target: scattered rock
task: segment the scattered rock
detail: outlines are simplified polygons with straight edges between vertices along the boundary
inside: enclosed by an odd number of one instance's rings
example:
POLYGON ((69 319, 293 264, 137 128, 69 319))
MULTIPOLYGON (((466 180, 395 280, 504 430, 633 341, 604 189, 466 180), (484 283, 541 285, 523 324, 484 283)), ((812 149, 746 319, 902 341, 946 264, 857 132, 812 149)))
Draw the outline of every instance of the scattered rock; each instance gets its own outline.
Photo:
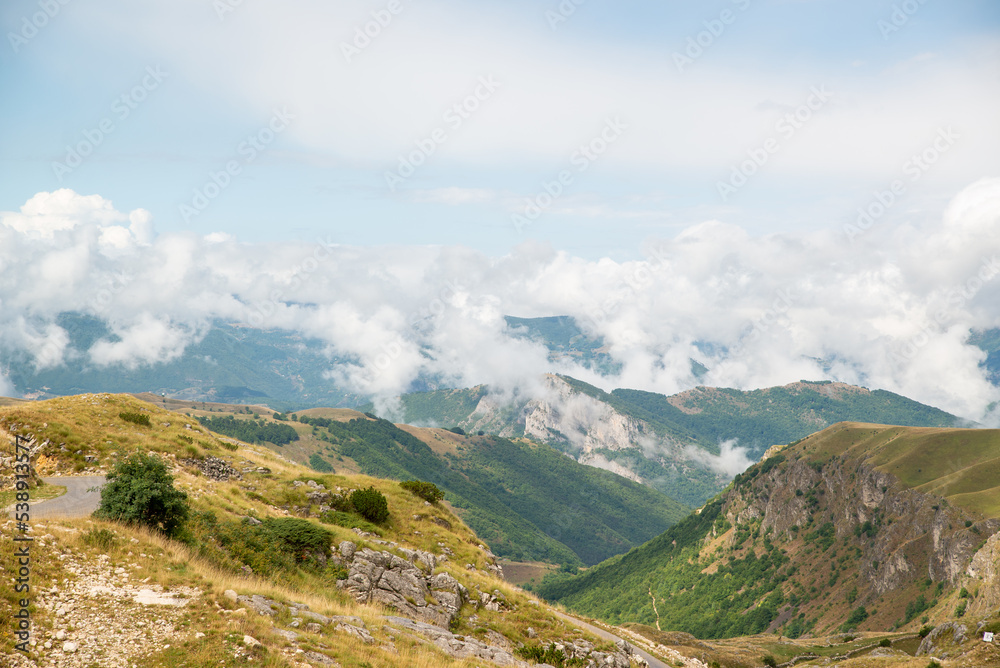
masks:
MULTIPOLYGON (((516 658, 509 652, 500 647, 486 644, 468 636, 457 636, 446 630, 430 624, 394 616, 387 616, 387 622, 430 639, 435 645, 452 657, 487 660, 502 666, 528 667, 528 663, 516 658)), ((386 631, 392 631, 391 627, 386 627, 386 631)))
POLYGON ((232 478, 242 480, 242 474, 230 465, 225 460, 212 456, 207 456, 203 459, 191 458, 180 459, 179 461, 184 464, 199 469, 205 477, 217 482, 227 481, 232 478))
POLYGON ((302 655, 307 661, 323 666, 335 666, 339 668, 339 665, 336 661, 329 657, 320 653, 313 651, 308 651, 302 655))

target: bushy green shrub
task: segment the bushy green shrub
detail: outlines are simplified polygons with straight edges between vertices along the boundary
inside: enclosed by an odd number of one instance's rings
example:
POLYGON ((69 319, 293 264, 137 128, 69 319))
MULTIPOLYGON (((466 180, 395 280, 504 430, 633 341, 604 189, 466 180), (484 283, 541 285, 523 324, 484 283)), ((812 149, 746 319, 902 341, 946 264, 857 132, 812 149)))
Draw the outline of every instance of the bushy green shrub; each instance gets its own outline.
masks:
POLYGON ((775 657, 771 655, 766 655, 762 658, 763 664, 769 668, 777 668, 778 663, 775 657))
POLYGON ((165 463, 153 454, 136 453, 118 463, 107 477, 107 482, 101 491, 101 502, 94 514, 98 518, 126 523, 143 525, 162 532, 170 537, 176 535, 188 514, 187 494, 173 486, 173 476, 169 474, 165 463))
POLYGON ((330 510, 319 515, 318 519, 323 523, 335 525, 350 529, 357 528, 378 535, 382 535, 381 530, 373 524, 360 517, 354 513, 335 510, 330 510))
POLYGON ((400 487, 431 503, 436 503, 444 497, 444 492, 438 488, 435 484, 428 482, 413 480, 400 482, 400 487))
POLYGON ((141 412, 120 412, 119 416, 122 420, 142 426, 151 426, 149 415, 141 412))
POLYGON ((263 526, 282 541, 290 549, 296 552, 311 551, 319 551, 324 553, 328 550, 334 535, 329 531, 305 519, 290 517, 284 518, 268 518, 263 521, 263 526))
POLYGON ((354 491, 350 497, 350 501, 355 510, 364 518, 376 524, 380 524, 387 520, 389 516, 388 504, 385 496, 372 486, 366 489, 354 491))
POLYGON ((310 457, 309 464, 311 468, 322 473, 330 473, 334 470, 331 464, 324 459, 319 453, 314 453, 310 457))

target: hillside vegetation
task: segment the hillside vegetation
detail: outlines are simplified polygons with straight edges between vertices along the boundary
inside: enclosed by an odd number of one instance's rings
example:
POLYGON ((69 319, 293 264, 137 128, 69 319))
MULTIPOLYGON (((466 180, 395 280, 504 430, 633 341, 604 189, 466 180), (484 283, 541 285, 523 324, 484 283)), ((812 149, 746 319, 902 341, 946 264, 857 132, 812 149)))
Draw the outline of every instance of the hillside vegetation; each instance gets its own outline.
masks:
MULTIPOLYGON (((174 541, 148 528, 93 519, 34 522, 30 604, 35 642, 29 654, 14 651, 11 633, 0 635, 0 655, 17 665, 214 667, 218 665, 384 667, 482 666, 487 655, 504 666, 550 650, 554 642, 600 661, 614 654, 619 667, 630 663, 617 648, 557 617, 536 599, 500 580, 494 557, 473 532, 443 505, 430 503, 392 481, 356 475, 319 475, 261 447, 221 440, 188 418, 123 395, 85 395, 35 403, 21 403, 0 409, 1 476, 11 476, 9 439, 20 434, 33 443, 35 468, 48 475, 78 472, 106 473, 131 452, 149 453, 166 463, 191 509, 174 541), (363 521, 345 502, 351 491, 371 488, 388 499, 389 519, 376 525, 363 521), (382 578, 377 599, 361 598, 378 576, 363 559, 384 559, 396 578, 382 578), (405 587, 424 588, 423 581, 432 586, 424 601, 402 596, 405 587), (122 416, 146 415, 148 422, 122 416)), ((0 569, 15 573, 14 522, 6 523, 0 541, 0 569)), ((10 630, 19 595, 6 586, 0 594, 0 625, 10 630)))
POLYGON ((627 550, 662 532, 689 512, 688 508, 659 492, 610 472, 579 464, 549 446, 520 439, 459 434, 442 429, 399 425, 351 410, 320 408, 280 415, 264 408, 165 400, 199 419, 202 425, 250 442, 262 442, 290 459, 320 472, 347 471, 400 480, 421 479, 438 485, 459 514, 498 555, 516 561, 543 561, 570 567, 596 563, 627 550))
POLYGON ((1000 555, 1000 479, 996 474, 1000 456, 1000 431, 897 427, 843 422, 795 443, 736 477, 732 484, 704 507, 647 544, 601 564, 576 577, 550 575, 538 590, 548 599, 613 623, 634 622, 711 639, 773 631, 792 638, 850 631, 919 630, 923 625, 993 616, 1000 605, 1000 580, 993 564, 1000 555))

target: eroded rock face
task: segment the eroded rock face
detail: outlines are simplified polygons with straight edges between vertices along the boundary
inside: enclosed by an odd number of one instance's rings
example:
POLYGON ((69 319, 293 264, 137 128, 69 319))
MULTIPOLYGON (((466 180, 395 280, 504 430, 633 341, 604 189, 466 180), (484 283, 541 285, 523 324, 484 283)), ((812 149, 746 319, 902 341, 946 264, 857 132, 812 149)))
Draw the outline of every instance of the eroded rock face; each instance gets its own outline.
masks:
POLYGON ((953 622, 948 622, 935 627, 922 641, 916 653, 917 656, 932 654, 944 657, 948 656, 948 651, 941 651, 949 646, 958 645, 965 640, 967 626, 953 622))
POLYGON ((388 606, 411 618, 445 628, 456 618, 463 603, 469 600, 467 589, 446 572, 433 575, 434 568, 442 558, 424 551, 399 548, 403 556, 385 551, 377 551, 367 548, 358 550, 355 544, 346 541, 339 546, 340 558, 349 569, 349 577, 340 585, 360 603, 376 603, 388 606))

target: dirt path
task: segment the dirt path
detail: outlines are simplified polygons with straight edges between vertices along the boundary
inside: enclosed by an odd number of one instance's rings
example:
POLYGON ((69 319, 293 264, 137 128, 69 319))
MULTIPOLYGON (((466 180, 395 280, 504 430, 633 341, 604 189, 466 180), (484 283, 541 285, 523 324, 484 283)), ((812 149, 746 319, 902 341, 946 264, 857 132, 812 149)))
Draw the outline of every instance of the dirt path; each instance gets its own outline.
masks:
MULTIPOLYGON (((617 636, 602 629, 587 623, 575 617, 553 610, 555 614, 569 622, 594 634, 604 639, 616 642, 622 639, 617 636)), ((635 653, 644 658, 647 662, 650 668, 669 668, 667 664, 642 650, 631 643, 629 643, 635 653)))
POLYGON ((105 482, 105 476, 75 476, 42 478, 47 484, 63 486, 67 489, 66 494, 53 499, 31 504, 30 509, 31 521, 56 517, 62 517, 75 518, 90 515, 100 505, 100 494, 99 489, 105 482))
POLYGON ((652 600, 653 609, 656 617, 656 627, 658 631, 662 631, 660 624, 660 620, 657 607, 655 596, 652 591, 650 585, 649 590, 649 594, 652 600))

